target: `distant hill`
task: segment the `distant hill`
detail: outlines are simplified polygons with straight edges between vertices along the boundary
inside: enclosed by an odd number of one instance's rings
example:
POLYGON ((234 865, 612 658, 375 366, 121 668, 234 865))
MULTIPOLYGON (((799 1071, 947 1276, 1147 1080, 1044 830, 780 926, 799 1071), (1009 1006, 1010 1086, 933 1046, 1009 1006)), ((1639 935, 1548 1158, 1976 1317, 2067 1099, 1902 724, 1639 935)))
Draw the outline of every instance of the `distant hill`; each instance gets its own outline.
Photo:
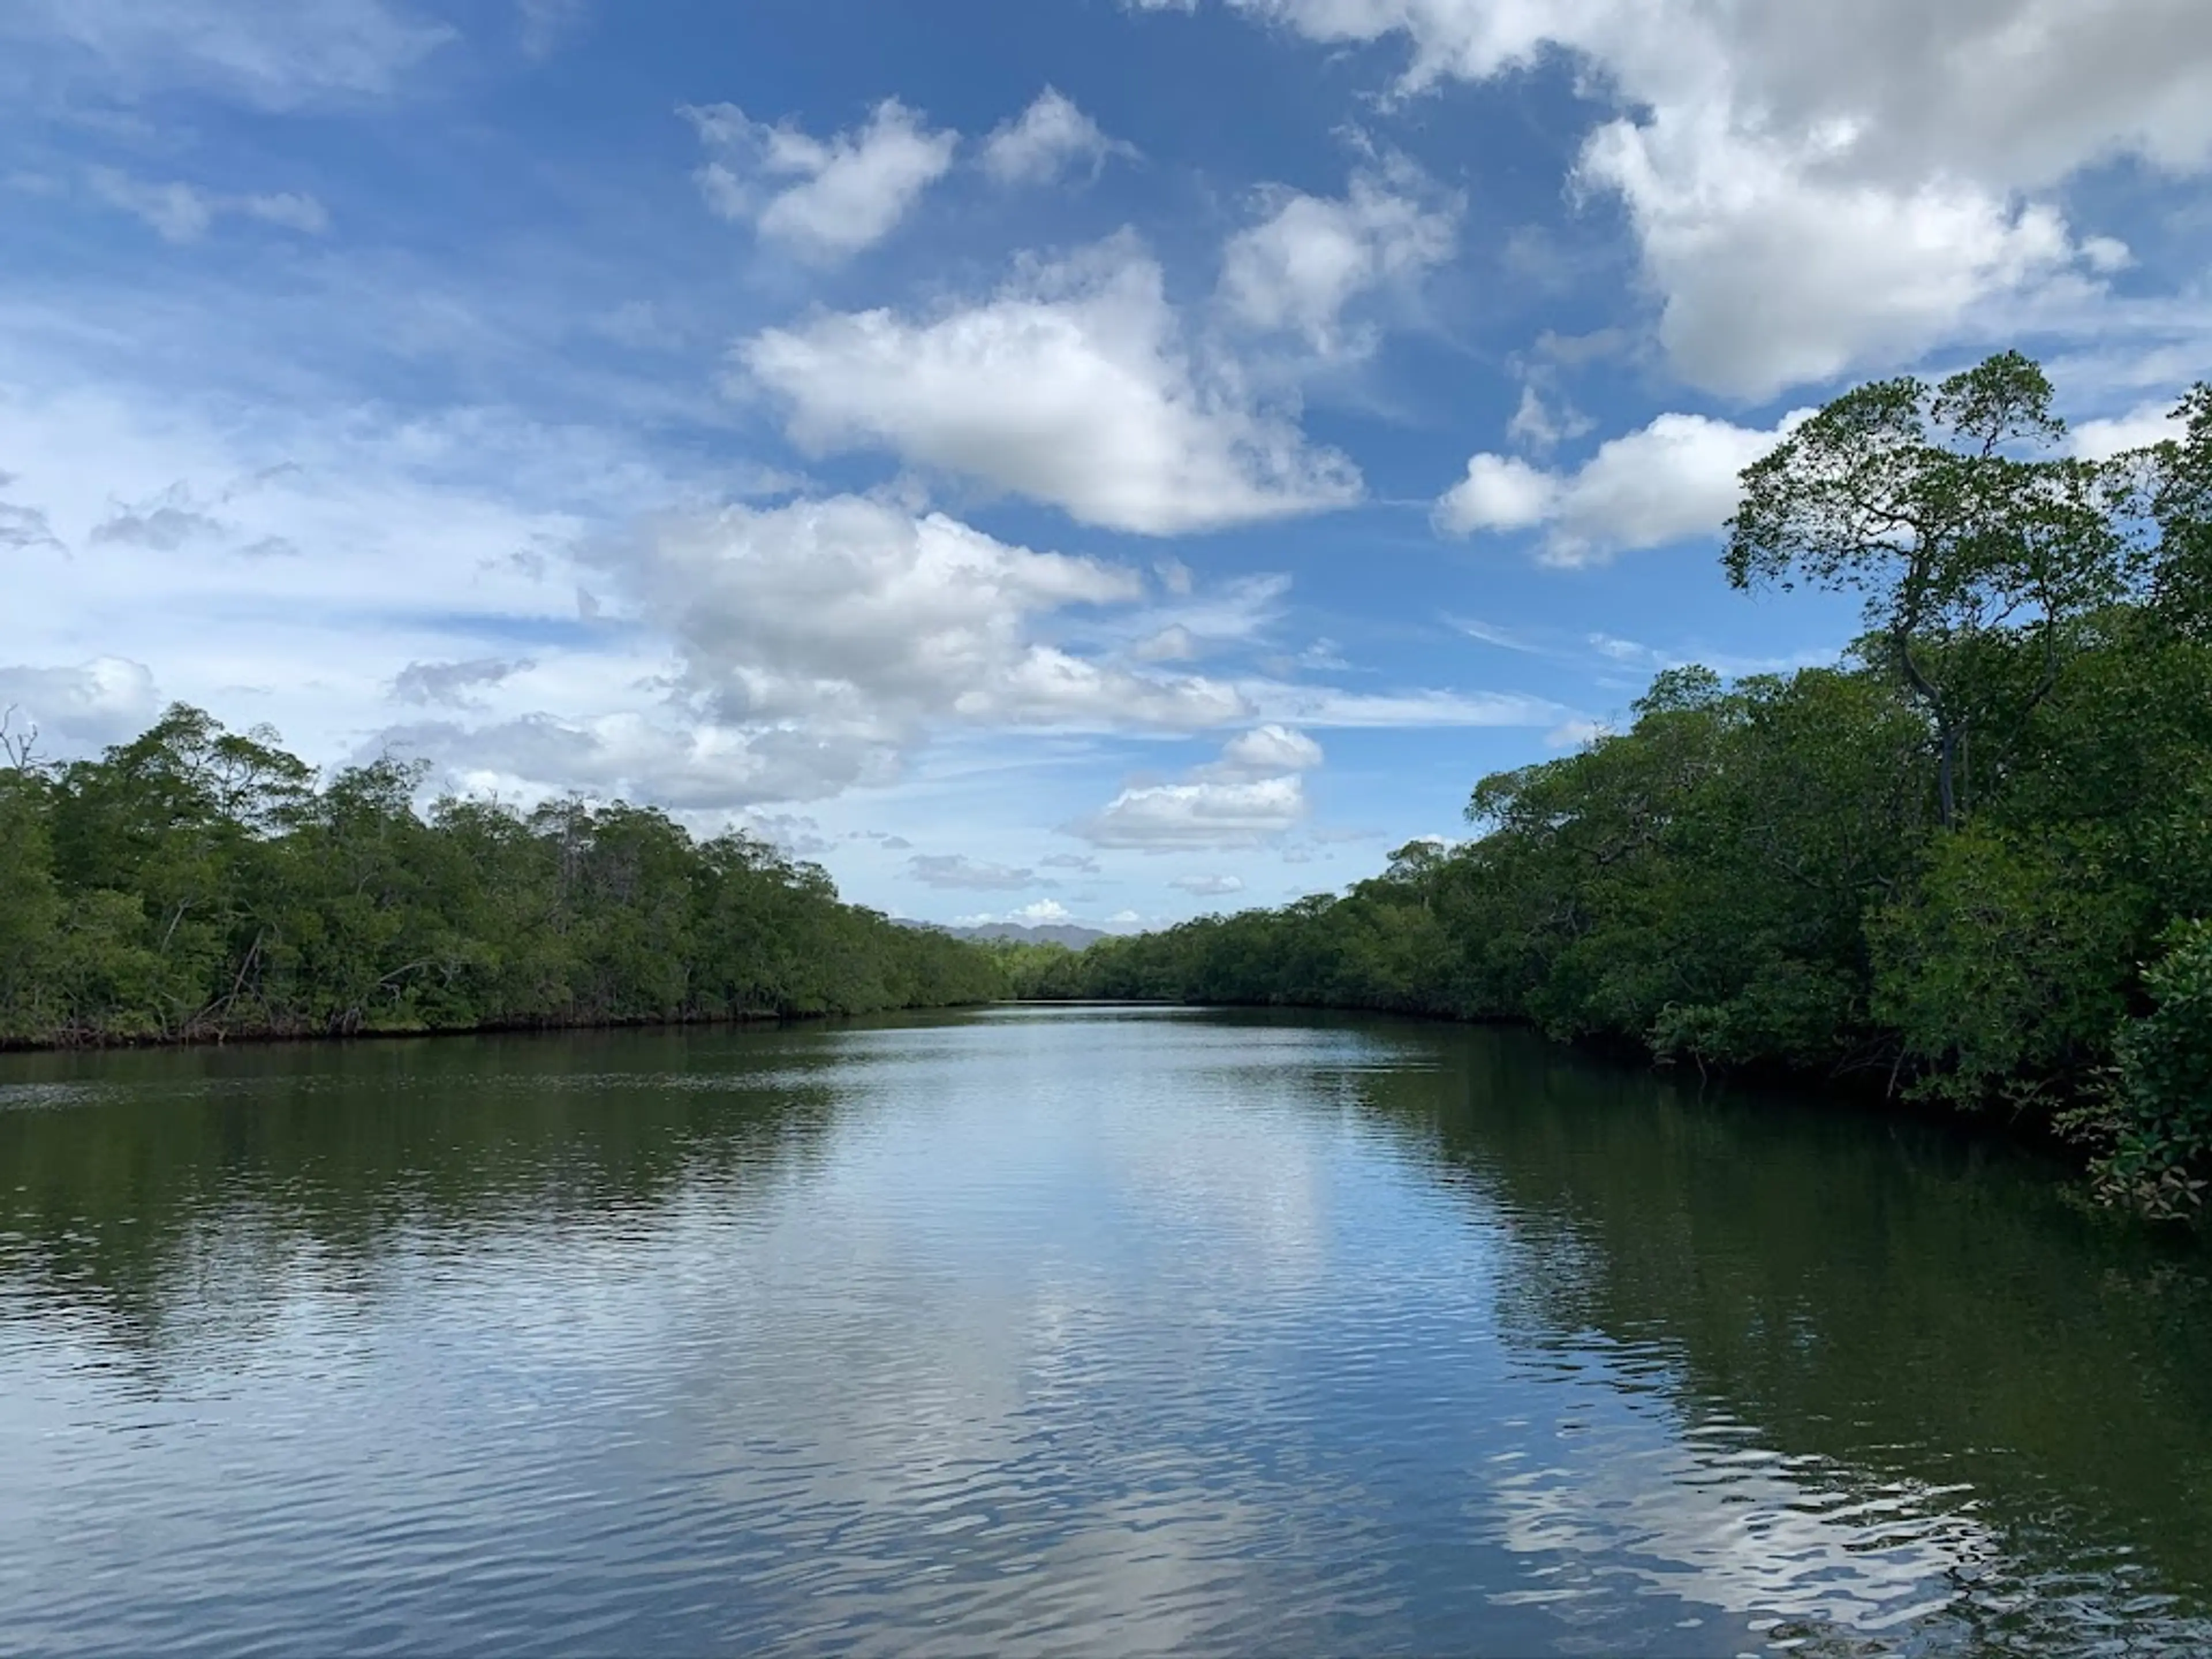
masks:
POLYGON ((936 931, 964 939, 1060 945, 1078 951, 1108 936, 1103 931, 1071 924, 1043 924, 1033 926, 1009 923, 995 923, 973 927, 959 927, 902 920, 902 925, 936 931))

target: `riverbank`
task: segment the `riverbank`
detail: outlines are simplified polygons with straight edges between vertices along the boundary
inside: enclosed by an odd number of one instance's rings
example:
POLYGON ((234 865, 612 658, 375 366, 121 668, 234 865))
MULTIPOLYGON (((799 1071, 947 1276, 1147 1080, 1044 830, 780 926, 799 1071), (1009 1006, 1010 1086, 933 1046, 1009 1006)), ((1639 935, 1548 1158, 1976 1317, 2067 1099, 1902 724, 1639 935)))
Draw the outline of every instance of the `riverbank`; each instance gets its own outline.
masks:
POLYGON ((993 1006, 1000 999, 977 998, 965 1000, 919 1003, 871 1009, 635 1017, 609 1019, 486 1022, 471 1024, 363 1026, 343 1030, 254 1029, 167 1035, 98 1035, 0 1039, 0 1053, 25 1054, 240 1048, 295 1044, 305 1046, 362 1043, 398 1040, 513 1035, 768 1028, 817 1024, 890 1014, 927 1014, 993 1006))

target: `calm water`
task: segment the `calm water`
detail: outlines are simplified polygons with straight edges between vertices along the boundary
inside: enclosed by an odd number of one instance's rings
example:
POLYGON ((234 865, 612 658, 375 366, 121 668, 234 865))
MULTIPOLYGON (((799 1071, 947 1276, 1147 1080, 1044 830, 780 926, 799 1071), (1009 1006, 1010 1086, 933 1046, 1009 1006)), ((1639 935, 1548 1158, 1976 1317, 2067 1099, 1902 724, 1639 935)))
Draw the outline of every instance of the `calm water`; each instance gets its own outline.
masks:
POLYGON ((2044 1170, 1971 1140, 1769 1097, 1715 1097, 1566 1056, 1518 1035, 1316 1017, 1012 1009, 942 1020, 777 1032, 630 1035, 13 1060, 0 1066, 0 1650, 748 1652, 775 1643, 818 1653, 2212 1653, 2212 1279, 2205 1256, 2084 1214, 2044 1170))

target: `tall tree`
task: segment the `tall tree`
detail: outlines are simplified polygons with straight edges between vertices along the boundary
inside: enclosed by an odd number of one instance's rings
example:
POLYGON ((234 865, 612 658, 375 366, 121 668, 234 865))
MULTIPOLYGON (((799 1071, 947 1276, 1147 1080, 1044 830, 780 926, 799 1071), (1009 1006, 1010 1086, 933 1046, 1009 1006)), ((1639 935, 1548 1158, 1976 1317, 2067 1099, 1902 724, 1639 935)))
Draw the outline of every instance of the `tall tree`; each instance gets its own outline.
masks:
POLYGON ((1935 385, 1909 377, 1871 383, 1830 402, 1743 473, 1744 500, 1730 522, 1723 568, 1735 587, 1812 586, 1863 595, 1866 619, 1888 661, 1930 721, 1936 750, 1938 813, 1947 828, 1960 819, 1962 751, 1976 719, 1984 643, 1999 630, 2032 629, 2044 657, 2031 705, 2055 684, 2067 630, 2075 620, 2125 591, 2127 543, 2112 510, 2122 481, 2118 470, 2064 453, 2065 424, 2051 412, 2052 389, 2039 367, 2017 352, 2005 352, 1935 385))

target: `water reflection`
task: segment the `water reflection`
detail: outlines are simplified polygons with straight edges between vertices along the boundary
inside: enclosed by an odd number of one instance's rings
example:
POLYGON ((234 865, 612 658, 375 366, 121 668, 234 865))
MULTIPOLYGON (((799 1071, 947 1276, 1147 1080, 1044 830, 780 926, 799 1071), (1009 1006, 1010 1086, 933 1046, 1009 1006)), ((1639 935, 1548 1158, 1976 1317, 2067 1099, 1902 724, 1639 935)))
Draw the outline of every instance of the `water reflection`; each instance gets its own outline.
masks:
POLYGON ((1698 1097, 1498 1033, 1310 1018, 1010 1011, 969 1018, 787 1032, 659 1034, 9 1062, 0 1091, 0 1599, 26 1648, 803 1648, 844 1652, 1192 1650, 1734 1653, 2204 1651, 2212 1570, 2212 1370, 2203 1263, 2070 1210, 2039 1170, 1974 1142, 1767 1099, 1698 1097))
POLYGON ((1528 1362, 1593 1398, 1565 1456, 1500 1486, 1526 1511, 1516 1548, 1558 1540, 1586 1578, 1601 1538, 1632 1559, 1626 1571, 1758 1615, 1771 1633, 1862 1632, 1885 1651, 2203 1651, 2212 1561, 2212 1285, 2201 1252, 2085 1212, 2045 1165, 1952 1127, 1902 1124, 1753 1091, 1714 1097, 1564 1059, 1532 1069, 1510 1036, 1468 1042, 1449 1089, 1378 1083, 1370 1104, 1512 1220, 1517 1259, 1500 1279, 1502 1334, 1528 1362))

